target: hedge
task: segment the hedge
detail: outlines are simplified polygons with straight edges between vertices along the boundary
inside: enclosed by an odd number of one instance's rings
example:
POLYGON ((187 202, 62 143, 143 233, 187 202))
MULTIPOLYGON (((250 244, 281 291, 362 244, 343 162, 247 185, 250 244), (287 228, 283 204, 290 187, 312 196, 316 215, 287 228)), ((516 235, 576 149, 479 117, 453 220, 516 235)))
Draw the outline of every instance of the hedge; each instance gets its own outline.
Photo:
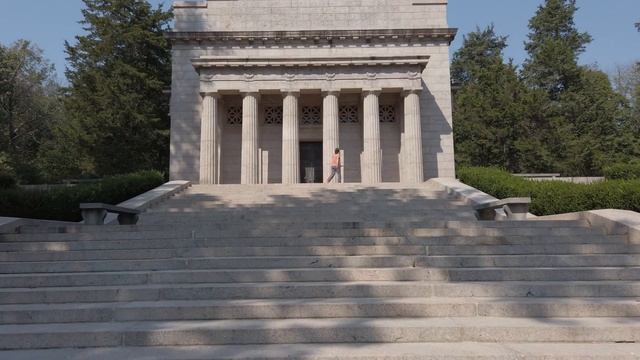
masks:
POLYGON ((99 182, 71 187, 46 190, 38 190, 10 189, 0 190, 0 216, 53 220, 68 221, 81 221, 81 216, 78 204, 85 202, 99 202, 111 204, 117 204, 154 188, 164 183, 164 176, 158 171, 144 171, 131 174, 109 177, 99 182))
POLYGON ((11 174, 0 170, 0 189, 8 189, 15 188, 17 184, 17 181, 15 177, 11 174))
POLYGON ((604 174, 606 178, 611 180, 622 179, 630 180, 633 179, 640 179, 640 164, 614 164, 603 169, 604 174))
POLYGON ((458 177, 462 182, 498 198, 519 197, 532 197, 531 212, 538 216, 602 209, 620 209, 640 212, 640 179, 632 180, 611 180, 590 184, 577 184, 555 181, 533 181, 514 176, 505 171, 493 168, 465 167, 458 169, 458 177))

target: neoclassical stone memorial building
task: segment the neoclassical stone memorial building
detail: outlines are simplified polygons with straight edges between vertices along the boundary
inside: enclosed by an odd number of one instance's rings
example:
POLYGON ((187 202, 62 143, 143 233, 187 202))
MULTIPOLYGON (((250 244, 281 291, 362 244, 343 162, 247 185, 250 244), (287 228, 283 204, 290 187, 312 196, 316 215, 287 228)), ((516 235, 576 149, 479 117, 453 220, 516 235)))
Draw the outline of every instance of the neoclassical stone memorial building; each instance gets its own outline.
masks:
POLYGON ((173 71, 171 109, 171 177, 208 184, 249 184, 319 182, 329 174, 330 155, 336 147, 343 150, 344 182, 373 184, 383 182, 418 183, 430 178, 455 176, 452 129, 449 46, 457 31, 447 25, 447 0, 202 0, 174 2, 175 28, 169 35, 173 46, 173 71))

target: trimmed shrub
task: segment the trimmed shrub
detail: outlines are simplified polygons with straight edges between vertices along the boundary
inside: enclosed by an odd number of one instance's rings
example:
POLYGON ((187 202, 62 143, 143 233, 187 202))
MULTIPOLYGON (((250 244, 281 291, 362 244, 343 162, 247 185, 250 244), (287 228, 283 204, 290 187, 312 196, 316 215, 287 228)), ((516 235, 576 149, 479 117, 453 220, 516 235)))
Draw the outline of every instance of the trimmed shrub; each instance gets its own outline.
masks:
POLYGON ((636 179, 640 179, 640 164, 636 163, 637 164, 615 164, 604 168, 603 171, 605 177, 610 180, 614 180, 623 179, 627 180, 636 179))
POLYGON ((144 171, 136 173, 106 178, 97 183, 87 184, 64 188, 59 188, 43 191, 16 189, 0 190, 0 216, 67 221, 78 221, 82 220, 78 204, 86 202, 98 202, 112 204, 117 204, 154 188, 164 183, 164 176, 158 171, 144 171))
POLYGON ((14 188, 17 184, 16 178, 11 174, 7 172, 1 172, 0 170, 0 189, 9 189, 14 188))
POLYGON ((610 208, 636 211, 640 211, 640 180, 614 180, 588 184, 577 184, 555 181, 533 181, 514 176, 505 171, 493 168, 464 167, 457 170, 461 181, 497 198, 520 197, 532 197, 530 211, 534 214, 539 216, 610 208))

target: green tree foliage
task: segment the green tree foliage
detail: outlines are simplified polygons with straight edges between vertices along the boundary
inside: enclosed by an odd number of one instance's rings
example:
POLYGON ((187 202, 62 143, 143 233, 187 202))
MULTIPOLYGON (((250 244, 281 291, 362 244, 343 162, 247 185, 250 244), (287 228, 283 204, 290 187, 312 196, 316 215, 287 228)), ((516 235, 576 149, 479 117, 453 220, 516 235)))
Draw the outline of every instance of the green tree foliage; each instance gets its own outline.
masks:
POLYGON ((59 139, 50 151, 50 155, 60 167, 54 170, 62 173, 70 171, 92 171, 100 175, 124 173, 142 169, 166 169, 168 162, 168 97, 162 92, 170 85, 171 69, 170 47, 163 34, 168 28, 173 15, 160 7, 154 8, 145 0, 83 0, 84 4, 82 24, 86 34, 76 37, 75 44, 65 43, 68 63, 66 74, 70 84, 65 102, 66 118, 65 124, 55 132, 59 139))
POLYGON ((43 57, 42 50, 25 40, 20 40, 7 47, 0 44, 0 162, 1 172, 8 173, 16 173, 22 182, 36 181, 38 177, 38 171, 35 167, 37 155, 41 147, 51 136, 52 127, 59 121, 61 112, 59 87, 55 80, 55 73, 53 65, 43 57))
POLYGON ((507 45, 507 36, 498 36, 495 32, 494 26, 491 25, 484 29, 476 28, 476 30, 464 36, 464 45, 454 54, 451 66, 452 81, 458 85, 465 85, 477 81, 479 76, 484 70, 485 67, 494 65, 498 62, 503 62, 503 52, 507 45))
POLYGON ((557 100, 562 92, 569 90, 571 86, 579 83, 580 71, 578 64, 578 56, 585 51, 585 46, 593 40, 588 33, 580 32, 575 28, 574 17, 575 13, 578 9, 576 5, 576 0, 546 0, 544 4, 539 7, 535 15, 529 22, 530 33, 524 46, 530 57, 524 64, 523 74, 524 78, 530 86, 547 91, 552 99, 557 100))
POLYGON ((558 172, 568 175, 599 175, 605 165, 640 158, 640 120, 634 115, 633 100, 640 92, 629 74, 635 74, 636 68, 621 75, 616 89, 627 89, 622 95, 615 91, 607 75, 597 69, 578 65, 578 58, 592 37, 575 29, 573 17, 577 9, 574 0, 546 0, 530 21, 530 33, 526 48, 530 55, 521 72, 510 62, 504 62, 502 51, 506 46, 506 38, 496 35, 493 26, 467 34, 462 49, 453 54, 452 77, 460 86, 454 97, 454 133, 456 142, 457 162, 461 165, 486 166, 498 166, 513 172, 558 172))
POLYGON ((454 113, 457 129, 455 137, 458 160, 464 164, 505 166, 511 170, 518 169, 518 140, 523 124, 519 121, 526 113, 527 89, 520 83, 515 67, 510 64, 504 64, 503 49, 507 46, 505 37, 497 36, 492 25, 483 30, 479 29, 465 36, 463 47, 454 54, 452 64, 452 75, 454 82, 462 86, 454 98, 454 113))

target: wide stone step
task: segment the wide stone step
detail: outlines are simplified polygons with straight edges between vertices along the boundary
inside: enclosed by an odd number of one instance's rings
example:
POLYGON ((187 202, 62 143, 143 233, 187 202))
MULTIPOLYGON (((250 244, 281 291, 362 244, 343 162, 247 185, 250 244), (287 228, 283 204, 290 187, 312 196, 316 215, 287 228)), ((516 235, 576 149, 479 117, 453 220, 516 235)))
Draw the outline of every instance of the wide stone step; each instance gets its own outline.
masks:
POLYGON ((159 302, 43 304, 27 305, 0 305, 0 324, 31 324, 97 322, 150 321, 266 319, 370 318, 420 318, 443 317, 509 317, 542 318, 565 317, 577 318, 588 317, 640 317, 640 302, 634 299, 600 298, 571 299, 551 298, 542 299, 514 298, 506 300, 494 298, 343 298, 321 299, 216 300, 163 301, 159 302))
POLYGON ((323 221, 330 222, 348 221, 353 222, 399 222, 403 221, 410 222, 443 221, 448 221, 452 220, 461 221, 470 221, 477 220, 472 210, 440 210, 431 212, 423 210, 417 210, 413 213, 409 212, 404 212, 387 214, 377 213, 368 214, 360 212, 343 214, 335 211, 327 215, 312 213, 307 215, 299 214, 284 214, 250 215, 246 214, 235 216, 221 216, 202 213, 172 213, 166 212, 159 216, 154 216, 147 218, 141 217, 139 224, 146 226, 149 225, 155 225, 200 226, 209 222, 226 222, 234 225, 239 226, 246 222, 250 223, 255 222, 266 223, 274 217, 289 218, 296 218, 303 222, 323 221))
MULTIPOLYGON (((205 248, 238 247, 279 247, 283 248, 296 247, 337 247, 370 246, 375 247, 414 246, 425 246, 434 247, 435 251, 442 251, 446 246, 459 248, 465 246, 474 247, 492 245, 500 246, 511 245, 551 245, 562 247, 570 244, 579 245, 617 245, 626 246, 627 240, 622 236, 587 235, 582 237, 565 237, 561 236, 543 237, 518 236, 502 237, 465 237, 453 236, 418 238, 397 236, 393 237, 336 237, 314 238, 230 238, 208 239, 176 239, 70 242, 33 242, 25 243, 17 242, 0 244, 0 247, 4 246, 6 252, 0 252, 0 262, 35 261, 57 261, 86 260, 163 259, 188 256, 195 257, 216 256, 205 248)), ((289 254, 289 250, 284 250, 283 255, 289 254)), ((634 247, 629 246, 628 251, 632 252, 634 247)), ((265 255, 277 253, 271 250, 265 255)))
POLYGON ((497 226, 492 223, 486 226, 476 221, 446 221, 431 219, 424 222, 406 220, 402 222, 389 221, 329 222, 316 222, 308 223, 300 221, 296 224, 252 224, 241 221, 219 224, 204 220, 200 222, 186 222, 174 225, 102 226, 59 227, 50 232, 42 233, 33 231, 17 234, 0 234, 0 241, 6 242, 19 241, 23 242, 36 241, 85 241, 201 237, 282 237, 293 236, 297 237, 330 236, 390 236, 385 234, 404 234, 423 237, 430 236, 456 235, 463 236, 574 236, 603 234, 601 229, 569 224, 565 226, 555 226, 538 223, 529 227, 523 222, 503 222, 511 226, 497 226))
POLYGON ((47 287, 113 285, 201 283, 220 283, 291 282, 354 281, 449 281, 453 282, 482 281, 600 281, 623 280, 640 280, 640 267, 596 267, 574 268, 443 268, 439 269, 409 268, 382 268, 304 269, 201 270, 126 271, 115 272, 83 272, 24 274, 8 274, 0 275, 0 287, 47 287))
POLYGON ((296 268, 382 268, 415 267, 419 259, 414 256, 329 256, 325 257, 307 256, 305 257, 232 257, 224 258, 218 257, 155 259, 113 260, 34 262, 8 262, 0 263, 0 274, 21 273, 89 272, 121 271, 156 270, 203 269, 273 269, 296 268))
POLYGON ((155 242, 120 241, 112 242, 88 243, 33 243, 19 247, 19 251, 50 252, 88 251, 105 250, 145 250, 150 251, 154 250, 173 251, 180 256, 189 257, 248 256, 344 256, 371 255, 426 255, 426 247, 422 245, 405 245, 401 244, 381 245, 372 244, 368 245, 351 245, 347 244, 342 246, 329 245, 309 246, 222 246, 215 240, 200 240, 192 242, 175 240, 163 240, 155 242))
POLYGON ((582 281, 560 282, 554 281, 524 282, 464 282, 460 283, 415 281, 365 281, 363 282, 292 282, 196 284, 156 284, 68 287, 22 288, 10 288, 0 289, 0 304, 42 304, 65 303, 121 302, 136 301, 256 299, 279 299, 344 298, 442 297, 453 298, 473 297, 532 298, 561 297, 640 297, 640 281, 582 281))
POLYGON ((178 216, 193 215, 207 215, 215 217, 236 217, 241 216, 247 218, 256 217, 260 218, 264 217, 289 218, 293 215, 312 218, 314 215, 322 218, 326 216, 332 218, 338 208, 347 215, 366 216, 376 216, 385 211, 385 215, 394 215, 409 214, 413 212, 422 212, 428 214, 440 211, 451 212, 474 212, 469 205, 443 200, 431 200, 415 204, 404 203, 391 206, 388 201, 357 203, 350 202, 326 204, 317 204, 312 207, 271 207, 258 205, 254 207, 250 205, 234 207, 228 204, 195 202, 187 201, 181 203, 171 202, 160 206, 146 213, 145 216, 151 218, 165 214, 174 214, 178 216))
POLYGON ((640 253, 640 245, 606 244, 558 244, 556 245, 493 245, 471 246, 429 246, 427 250, 429 255, 527 255, 532 254, 547 255, 575 255, 582 254, 586 255, 595 254, 636 254, 640 253))
POLYGON ((156 301, 167 300, 262 299, 300 299, 333 297, 340 298, 369 297, 427 297, 431 296, 434 283, 427 282, 364 281, 366 282, 326 282, 246 283, 198 284, 164 284, 109 286, 66 287, 36 288, 18 288, 0 289, 0 304, 17 304, 99 302, 156 301))
POLYGON ((607 236, 591 230, 582 228, 563 228, 572 231, 564 231, 560 227, 552 231, 541 228, 522 229, 468 228, 459 228, 455 229, 441 228, 408 229, 402 228, 364 228, 362 229, 299 229, 263 231, 252 230, 248 229, 240 231, 200 229, 188 231, 159 231, 117 232, 66 234, 19 234, 5 235, 0 244, 1 250, 10 251, 12 244, 17 243, 22 244, 52 242, 90 242, 132 240, 139 240, 156 241, 166 239, 243 239, 273 239, 300 238, 304 240, 310 238, 370 237, 389 237, 404 236, 424 238, 441 237, 492 237, 497 238, 520 237, 554 238, 565 237, 584 238, 585 240, 598 239, 606 242, 610 238, 614 241, 626 241, 627 237, 623 235, 607 236))
POLYGON ((8 262, 0 262, 0 274, 82 272, 161 270, 206 269, 283 269, 306 268, 385 268, 408 267, 441 268, 512 267, 600 267, 623 266, 640 266, 640 255, 627 255, 616 254, 612 255, 528 255, 506 256, 437 256, 433 257, 423 256, 328 256, 234 257, 192 257, 157 259, 70 261, 8 262))
POLYGON ((501 255, 493 256, 489 255, 469 256, 439 256, 417 257, 415 265, 419 267, 458 267, 463 268, 472 267, 597 267, 620 266, 640 266, 640 254, 609 254, 605 255, 501 255))
POLYGON ((534 359, 557 360, 638 360, 638 344, 610 343, 582 344, 562 343, 503 343, 497 344, 464 342, 454 346, 450 343, 393 343, 297 344, 263 345, 178 346, 170 347, 128 347, 73 349, 69 348, 61 349, 6 351, 0 354, 12 360, 31 360, 35 359, 62 360, 72 359, 77 360, 147 360, 152 359, 175 360, 225 360, 229 359, 248 360, 262 359, 269 360, 299 359, 316 360, 332 360, 336 359, 355 360, 369 359, 374 360, 478 360, 534 359))
POLYGON ((453 282, 474 281, 589 281, 612 280, 640 280, 640 267, 596 267, 574 268, 567 267, 565 268, 458 268, 440 269, 446 272, 448 280, 453 282))
POLYGON ((334 319, 239 320, 160 322, 146 322, 4 325, 0 326, 0 349, 40 349, 56 347, 93 347, 219 345, 315 343, 372 343, 473 342, 586 343, 640 342, 640 318, 518 318, 456 317, 458 318, 389 319, 338 318, 334 319))
POLYGON ((249 270, 184 270, 101 272, 83 273, 25 274, 10 274, 0 275, 0 287, 10 288, 57 287, 81 286, 121 285, 162 284, 207 283, 245 283, 268 282, 300 282, 373 281, 411 281, 444 280, 448 274, 446 270, 410 268, 390 268, 388 269, 289 269, 273 270, 269 269, 249 270))
MULTIPOLYGON (((308 222, 293 221, 289 219, 278 219, 270 218, 263 221, 250 220, 248 219, 240 224, 232 224, 225 222, 210 221, 201 225, 197 228, 189 227, 190 231, 203 232, 229 228, 235 225, 239 228, 254 227, 279 228, 286 227, 318 229, 391 228, 499 228, 549 228, 559 226, 566 228, 570 227, 589 228, 590 224, 584 220, 553 221, 549 220, 527 220, 526 223, 515 221, 485 221, 469 220, 465 221, 435 220, 430 219, 422 221, 401 220, 392 222, 388 221, 367 221, 342 219, 335 221, 323 221, 319 219, 308 222)), ((185 226, 175 225, 150 225, 136 224, 138 225, 106 226, 74 225, 47 227, 26 225, 20 228, 20 234, 67 233, 117 232, 130 231, 171 231, 185 226)))

